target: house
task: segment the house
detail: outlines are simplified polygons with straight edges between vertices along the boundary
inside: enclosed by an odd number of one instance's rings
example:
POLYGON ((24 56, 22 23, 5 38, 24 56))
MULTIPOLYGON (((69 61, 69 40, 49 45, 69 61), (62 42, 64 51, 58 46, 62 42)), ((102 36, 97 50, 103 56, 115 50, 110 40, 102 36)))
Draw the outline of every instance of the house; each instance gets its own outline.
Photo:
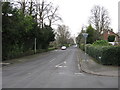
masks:
POLYGON ((105 30, 102 34, 102 36, 104 40, 108 40, 108 37, 112 35, 116 36, 115 37, 115 40, 112 44, 114 43, 114 45, 116 41, 116 43, 120 42, 120 36, 112 31, 113 30, 105 30))

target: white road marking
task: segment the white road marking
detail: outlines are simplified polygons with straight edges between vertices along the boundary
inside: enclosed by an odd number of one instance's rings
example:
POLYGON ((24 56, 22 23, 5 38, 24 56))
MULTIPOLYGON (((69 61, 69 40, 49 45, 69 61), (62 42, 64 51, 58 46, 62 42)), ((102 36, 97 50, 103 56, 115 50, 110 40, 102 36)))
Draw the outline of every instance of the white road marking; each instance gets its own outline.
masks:
POLYGON ((83 73, 74 73, 75 75, 80 76, 82 75, 83 77, 83 73))
POLYGON ((62 67, 64 66, 57 65, 54 67, 62 67))
POLYGON ((57 67, 58 67, 58 65, 54 66, 57 67))
POLYGON ((64 66, 62 67, 66 67, 68 66, 64 66))
POLYGON ((64 61, 64 64, 66 64, 66 61, 64 61))
POLYGON ((63 68, 61 67, 66 67, 68 66, 57 65, 54 67, 58 68, 56 67, 63 68))
POLYGON ((61 64, 57 64, 56 66, 59 66, 64 63, 59 63, 61 64))
POLYGON ((66 67, 68 67, 64 65, 62 66, 62 64, 66 64, 66 61, 65 61, 61 63, 56 65, 55 67, 66 67))
POLYGON ((73 74, 78 75, 82 74, 84 73, 75 73, 73 74))
POLYGON ((55 58, 50 61, 51 62, 55 60, 55 59, 55 58))
POLYGON ((60 67, 64 67, 62 66, 57 66, 60 67))

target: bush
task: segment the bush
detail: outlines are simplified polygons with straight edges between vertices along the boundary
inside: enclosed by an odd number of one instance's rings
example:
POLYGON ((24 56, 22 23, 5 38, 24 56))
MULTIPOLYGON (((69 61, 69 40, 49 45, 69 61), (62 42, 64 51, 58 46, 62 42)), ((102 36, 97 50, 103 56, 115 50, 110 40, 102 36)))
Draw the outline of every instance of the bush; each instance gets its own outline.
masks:
POLYGON ((93 45, 96 46, 106 46, 110 45, 108 41, 104 40, 98 40, 94 42, 93 45))
POLYGON ((98 62, 103 64, 104 65, 119 65, 120 67, 120 59, 119 61, 120 57, 120 46, 98 46, 89 45, 85 46, 87 47, 87 53, 98 61, 98 62))

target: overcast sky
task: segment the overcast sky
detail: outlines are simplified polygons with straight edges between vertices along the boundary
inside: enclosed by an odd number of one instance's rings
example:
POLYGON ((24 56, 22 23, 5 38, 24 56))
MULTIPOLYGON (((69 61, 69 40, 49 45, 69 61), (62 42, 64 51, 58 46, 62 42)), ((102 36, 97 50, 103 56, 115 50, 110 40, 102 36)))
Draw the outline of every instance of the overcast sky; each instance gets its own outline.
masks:
POLYGON ((86 25, 84 26, 88 25, 88 20, 91 14, 90 10, 91 12, 91 10, 94 6, 95 5, 99 5, 105 7, 105 9, 107 9, 109 13, 109 17, 111 18, 111 23, 110 27, 114 29, 113 30, 114 32, 118 32, 118 1, 120 0, 49 0, 52 1, 54 5, 58 5, 59 7, 59 13, 63 20, 63 24, 67 25, 67 27, 68 25, 73 36, 74 34, 77 35, 79 33, 83 25, 86 25))

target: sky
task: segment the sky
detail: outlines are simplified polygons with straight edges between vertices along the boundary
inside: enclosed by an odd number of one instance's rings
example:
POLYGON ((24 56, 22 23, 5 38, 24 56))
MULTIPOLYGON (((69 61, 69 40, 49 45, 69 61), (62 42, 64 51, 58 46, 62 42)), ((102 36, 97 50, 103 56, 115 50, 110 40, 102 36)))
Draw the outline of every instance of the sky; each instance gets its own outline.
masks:
POLYGON ((59 5, 57 6, 59 6, 59 11, 58 11, 60 15, 63 20, 62 24, 63 24, 69 27, 70 33, 71 31, 72 36, 75 36, 73 35, 77 36, 79 32, 80 32, 83 25, 86 26, 88 26, 88 22, 89 18, 91 15, 91 10, 95 5, 99 5, 104 7, 104 8, 108 10, 110 19, 111 19, 111 22, 110 27, 114 29, 113 30, 115 33, 118 32, 118 4, 119 0, 50 0, 48 1, 52 1, 55 6, 59 5))

